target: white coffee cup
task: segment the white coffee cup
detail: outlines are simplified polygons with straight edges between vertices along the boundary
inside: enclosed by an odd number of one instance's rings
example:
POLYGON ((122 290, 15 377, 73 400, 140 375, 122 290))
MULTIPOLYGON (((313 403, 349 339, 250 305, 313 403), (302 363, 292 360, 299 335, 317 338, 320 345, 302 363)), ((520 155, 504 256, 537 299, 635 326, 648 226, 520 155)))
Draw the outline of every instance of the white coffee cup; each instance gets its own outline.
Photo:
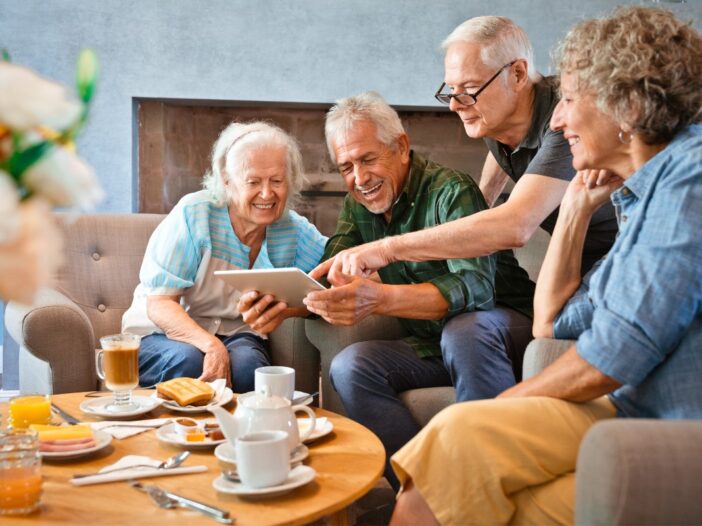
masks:
POLYGON ((277 485, 286 480, 290 471, 290 455, 288 445, 288 434, 284 431, 277 430, 275 431, 265 431, 246 434, 237 438, 235 444, 237 471, 242 483, 246 486, 252 488, 263 488, 277 485))
POLYGON ((295 371, 293 368, 281 366, 267 366, 265 367, 260 367, 255 370, 255 392, 262 394, 266 394, 266 385, 270 390, 270 394, 274 396, 280 396, 292 400, 294 396, 295 386, 295 371))

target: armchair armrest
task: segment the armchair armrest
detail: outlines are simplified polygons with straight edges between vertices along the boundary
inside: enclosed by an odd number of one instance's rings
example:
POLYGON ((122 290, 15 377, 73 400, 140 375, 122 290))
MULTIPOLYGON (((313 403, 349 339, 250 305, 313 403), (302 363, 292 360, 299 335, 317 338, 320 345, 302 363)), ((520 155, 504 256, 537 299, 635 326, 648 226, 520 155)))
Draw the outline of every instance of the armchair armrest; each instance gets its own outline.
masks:
POLYGON ((329 373, 331 362, 335 356, 345 348, 353 343, 371 340, 390 340, 399 339, 407 335, 397 318, 373 315, 368 317, 358 324, 353 326, 334 326, 321 319, 308 319, 305 323, 305 329, 308 339, 319 351, 321 365, 322 393, 323 407, 340 414, 345 414, 342 403, 330 382, 329 373))
POLYGON ((312 393, 318 390, 320 364, 319 352, 308 340, 305 333, 305 318, 288 318, 278 328, 269 335, 272 362, 277 365, 289 366, 295 369, 296 388, 308 393, 312 393))
POLYGON ((702 500, 700 496, 700 477, 702 473, 702 421, 669 421, 619 418, 598 423, 587 433, 579 449, 576 474, 576 525, 611 525, 618 524, 661 525, 666 524, 687 525, 702 523, 702 500))
POLYGON ((531 341, 526 349, 523 361, 523 379, 526 379, 539 373, 568 350, 575 342, 574 340, 561 340, 546 338, 538 338, 531 341))
POLYGON ((43 289, 38 293, 34 305, 28 306, 13 302, 7 304, 5 316, 7 330, 20 347, 20 390, 40 390, 47 393, 59 393, 92 390, 96 389, 97 381, 95 369, 95 339, 92 327, 86 315, 78 305, 61 293, 52 289, 43 289), (43 363, 50 368, 50 385, 38 385, 34 383, 29 387, 21 382, 37 371, 27 370, 26 363, 28 359, 36 365, 43 363), (29 353, 27 359, 23 359, 22 353, 29 353))

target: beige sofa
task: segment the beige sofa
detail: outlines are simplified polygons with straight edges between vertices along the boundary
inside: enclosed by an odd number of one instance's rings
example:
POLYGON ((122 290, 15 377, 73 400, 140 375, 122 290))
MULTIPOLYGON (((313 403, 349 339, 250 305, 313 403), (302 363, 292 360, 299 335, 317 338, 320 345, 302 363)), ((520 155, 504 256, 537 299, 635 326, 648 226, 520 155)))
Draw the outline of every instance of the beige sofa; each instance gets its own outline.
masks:
MULTIPOLYGON (((64 235, 66 262, 57 277, 55 288, 42 290, 34 305, 29 307, 10 302, 6 307, 5 321, 8 332, 19 346, 20 392, 59 393, 95 390, 98 386, 94 355, 100 336, 120 332, 122 315, 131 303, 146 245, 153 230, 165 216, 149 214, 58 215, 64 235)), ((276 364, 295 367, 297 388, 307 392, 318 391, 319 354, 305 337, 303 320, 296 319, 287 321, 270 336, 272 361, 276 364)))

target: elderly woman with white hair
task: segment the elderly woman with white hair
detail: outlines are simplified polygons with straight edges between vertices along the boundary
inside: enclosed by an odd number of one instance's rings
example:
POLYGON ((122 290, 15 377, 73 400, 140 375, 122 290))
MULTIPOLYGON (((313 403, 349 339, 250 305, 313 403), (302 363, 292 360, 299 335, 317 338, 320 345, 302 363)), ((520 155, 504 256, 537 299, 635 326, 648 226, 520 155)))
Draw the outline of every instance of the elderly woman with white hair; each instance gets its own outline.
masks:
POLYGON ((193 377, 208 381, 223 377, 231 382, 235 391, 246 392, 253 389, 254 369, 271 363, 264 336, 289 317, 307 314, 305 309, 292 309, 276 302, 275 312, 261 323, 250 326, 245 323, 238 308, 239 293, 213 274, 215 270, 297 267, 306 272, 314 268, 323 254, 326 238, 304 218, 288 208, 288 198, 298 195, 303 181, 302 158, 295 140, 278 127, 262 122, 232 123, 221 134, 213 147, 211 170, 205 177, 203 190, 184 196, 153 233, 146 251, 132 305, 123 318, 122 331, 142 335, 139 363, 140 385, 149 386, 176 377, 193 377))

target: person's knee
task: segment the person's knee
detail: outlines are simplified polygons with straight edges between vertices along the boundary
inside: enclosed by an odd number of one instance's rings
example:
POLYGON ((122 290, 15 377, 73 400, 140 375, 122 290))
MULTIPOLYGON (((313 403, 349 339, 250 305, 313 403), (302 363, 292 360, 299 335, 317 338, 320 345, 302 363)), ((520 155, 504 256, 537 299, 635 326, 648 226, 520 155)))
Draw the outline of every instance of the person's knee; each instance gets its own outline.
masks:
POLYGON ((202 373, 204 356, 200 350, 192 346, 182 346, 170 352, 170 358, 168 362, 169 369, 173 371, 177 371, 178 376, 198 378, 202 373))
POLYGON ((441 411, 434 416, 430 424, 448 435, 462 436, 467 440, 472 440, 481 436, 486 429, 486 425, 492 426, 495 415, 500 409, 498 400, 484 400, 480 401, 474 401, 452 404, 441 411))
POLYGON ((487 346, 480 343, 485 339, 485 335, 490 332, 490 327, 484 318, 477 313, 467 313, 453 318, 443 327, 440 344, 445 363, 450 365, 459 356, 463 359, 473 357, 487 346))
POLYGON ((353 344, 347 347, 334 357, 330 366, 330 378, 335 389, 347 385, 351 385, 358 376, 363 374, 367 369, 372 360, 368 347, 361 342, 353 344))

